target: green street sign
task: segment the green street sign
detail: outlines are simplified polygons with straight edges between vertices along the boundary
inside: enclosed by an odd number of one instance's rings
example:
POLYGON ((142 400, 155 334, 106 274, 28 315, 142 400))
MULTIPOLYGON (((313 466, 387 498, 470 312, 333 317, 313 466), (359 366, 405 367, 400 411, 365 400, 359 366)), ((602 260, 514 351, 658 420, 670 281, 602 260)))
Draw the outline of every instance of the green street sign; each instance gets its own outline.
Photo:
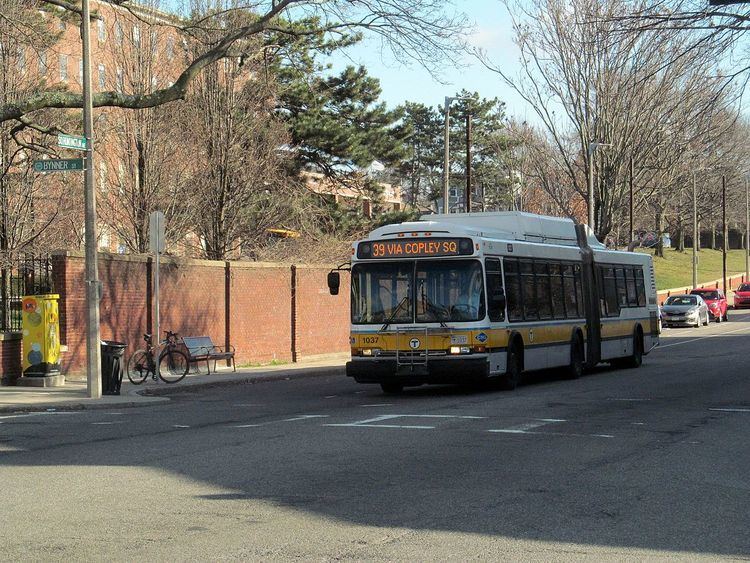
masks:
POLYGON ((65 148, 85 151, 87 148, 86 138, 82 137, 62 134, 58 134, 58 146, 65 148))
POLYGON ((34 161, 33 165, 36 172, 50 172, 73 171, 79 171, 84 170, 83 159, 49 159, 43 160, 34 161))

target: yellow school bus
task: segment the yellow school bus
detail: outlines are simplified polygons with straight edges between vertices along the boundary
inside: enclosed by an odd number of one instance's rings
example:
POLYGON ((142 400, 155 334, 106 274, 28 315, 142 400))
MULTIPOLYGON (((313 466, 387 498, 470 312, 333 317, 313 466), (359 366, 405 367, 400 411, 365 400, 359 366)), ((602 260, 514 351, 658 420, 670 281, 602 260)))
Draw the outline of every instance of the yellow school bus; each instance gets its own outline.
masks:
MULTIPOLYGON (((574 224, 572 220, 515 212, 425 215, 419 221, 383 226, 353 245, 351 265, 351 361, 347 363, 346 374, 361 383, 378 383, 386 393, 400 392, 404 387, 434 383, 458 383, 489 379, 510 390, 516 387, 525 371, 560 367, 569 378, 579 377, 583 369, 604 362, 635 368, 659 341, 658 312, 653 266, 650 255, 609 250, 600 243, 587 226, 574 224)), ((328 275, 331 293, 338 293, 338 271, 328 275)))

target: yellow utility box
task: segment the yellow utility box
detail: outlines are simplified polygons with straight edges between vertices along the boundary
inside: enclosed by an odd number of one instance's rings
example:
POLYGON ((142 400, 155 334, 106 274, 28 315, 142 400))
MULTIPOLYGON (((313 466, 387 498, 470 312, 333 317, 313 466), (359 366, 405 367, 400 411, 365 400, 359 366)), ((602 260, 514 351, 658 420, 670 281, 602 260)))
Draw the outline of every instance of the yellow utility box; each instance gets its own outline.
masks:
POLYGON ((55 294, 25 296, 22 300, 22 338, 23 356, 22 367, 24 376, 47 376, 60 374, 60 336, 58 306, 59 295, 55 294))

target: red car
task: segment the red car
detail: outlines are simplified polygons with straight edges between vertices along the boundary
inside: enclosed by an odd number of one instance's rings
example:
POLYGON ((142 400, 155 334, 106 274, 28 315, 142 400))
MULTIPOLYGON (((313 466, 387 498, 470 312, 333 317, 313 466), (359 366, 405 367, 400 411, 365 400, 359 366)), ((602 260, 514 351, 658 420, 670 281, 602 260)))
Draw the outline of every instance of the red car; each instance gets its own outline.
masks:
POLYGON ((712 319, 716 320, 716 322, 728 321, 728 316, 727 312, 728 308, 728 302, 723 292, 718 289, 695 289, 690 292, 692 294, 700 295, 708 305, 708 309, 712 319))
POLYGON ((734 307, 737 308, 747 307, 750 306, 750 283, 742 283, 737 289, 735 293, 734 300, 734 307))

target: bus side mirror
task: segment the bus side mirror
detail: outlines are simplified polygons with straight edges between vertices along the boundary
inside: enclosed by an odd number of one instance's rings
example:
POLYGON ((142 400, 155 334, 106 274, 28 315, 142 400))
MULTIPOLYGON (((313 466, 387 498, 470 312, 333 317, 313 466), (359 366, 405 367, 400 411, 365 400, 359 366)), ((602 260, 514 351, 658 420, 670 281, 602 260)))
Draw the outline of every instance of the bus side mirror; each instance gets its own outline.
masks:
POLYGON ((506 297, 503 288, 496 290, 496 292, 492 294, 491 299, 492 304, 494 305, 493 309, 504 311, 506 306, 506 297))
POLYGON ((330 294, 333 295, 338 295, 339 291, 340 283, 340 276, 339 272, 333 271, 328 273, 327 278, 327 282, 330 294))

